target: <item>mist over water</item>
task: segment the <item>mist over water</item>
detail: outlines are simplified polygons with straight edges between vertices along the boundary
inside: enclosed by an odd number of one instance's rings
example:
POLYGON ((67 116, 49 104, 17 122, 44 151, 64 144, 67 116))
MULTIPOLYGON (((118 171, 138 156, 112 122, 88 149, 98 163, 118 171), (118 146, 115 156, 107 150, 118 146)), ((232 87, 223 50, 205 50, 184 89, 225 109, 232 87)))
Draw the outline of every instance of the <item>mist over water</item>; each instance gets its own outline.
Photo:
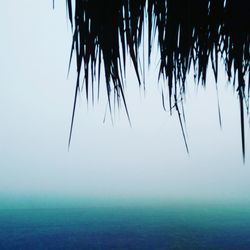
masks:
MULTIPOLYGON (((169 110, 164 111, 161 99, 161 85, 157 85, 157 60, 152 66, 147 77, 146 92, 138 88, 134 72, 131 67, 128 69, 126 95, 132 123, 130 127, 123 107, 113 115, 114 125, 112 125, 110 114, 106 113, 107 99, 104 91, 94 108, 85 101, 84 91, 78 101, 74 129, 70 149, 67 148, 71 117, 75 82, 75 70, 74 65, 67 81, 66 75, 71 43, 71 34, 65 21, 64 3, 58 3, 55 11, 46 3, 35 3, 26 0, 25 4, 19 3, 14 8, 11 2, 4 2, 1 29, 5 35, 3 41, 1 67, 4 71, 0 75, 1 86, 0 97, 0 111, 1 115, 0 132, 0 191, 1 207, 45 206, 50 203, 60 204, 67 200, 68 204, 83 200, 94 200, 123 202, 166 202, 174 200, 182 201, 237 202, 249 201, 250 180, 249 154, 244 166, 241 153, 240 122, 237 97, 232 94, 232 86, 227 86, 223 72, 219 78, 219 93, 222 116, 222 131, 219 125, 215 85, 212 74, 208 74, 207 89, 195 85, 191 76, 188 80, 185 109, 188 143, 190 154, 186 153, 177 114, 170 115, 169 110), (33 10, 39 8, 40 17, 33 10), (18 32, 8 32, 14 29, 18 32)), ((249 148, 249 130, 246 123, 246 148, 249 148)))

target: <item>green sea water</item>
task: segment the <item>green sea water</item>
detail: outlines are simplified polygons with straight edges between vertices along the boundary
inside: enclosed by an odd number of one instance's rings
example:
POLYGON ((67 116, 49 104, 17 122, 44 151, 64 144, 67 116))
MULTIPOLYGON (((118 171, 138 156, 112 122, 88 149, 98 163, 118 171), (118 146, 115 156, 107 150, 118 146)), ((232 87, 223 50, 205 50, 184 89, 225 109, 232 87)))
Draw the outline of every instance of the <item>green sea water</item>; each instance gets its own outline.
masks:
POLYGON ((165 204, 149 203, 114 203, 96 202, 87 202, 78 207, 68 206, 58 208, 50 206, 42 208, 8 208, 0 209, 0 249, 250 249, 250 204, 246 203, 235 203, 231 202, 225 203, 199 202, 166 202, 165 204))

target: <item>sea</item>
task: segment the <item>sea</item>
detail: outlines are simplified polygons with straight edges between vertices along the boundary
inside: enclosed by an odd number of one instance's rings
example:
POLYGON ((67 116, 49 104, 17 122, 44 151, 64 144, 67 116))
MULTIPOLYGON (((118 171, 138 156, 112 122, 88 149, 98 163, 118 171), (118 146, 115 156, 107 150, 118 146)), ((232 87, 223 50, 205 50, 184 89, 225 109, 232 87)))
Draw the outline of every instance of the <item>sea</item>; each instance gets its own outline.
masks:
POLYGON ((89 249, 192 249, 250 249, 250 204, 206 204, 198 204, 170 203, 172 204, 122 205, 117 204, 101 205, 85 205, 81 207, 49 208, 8 208, 0 209, 0 250, 19 249, 89 249))

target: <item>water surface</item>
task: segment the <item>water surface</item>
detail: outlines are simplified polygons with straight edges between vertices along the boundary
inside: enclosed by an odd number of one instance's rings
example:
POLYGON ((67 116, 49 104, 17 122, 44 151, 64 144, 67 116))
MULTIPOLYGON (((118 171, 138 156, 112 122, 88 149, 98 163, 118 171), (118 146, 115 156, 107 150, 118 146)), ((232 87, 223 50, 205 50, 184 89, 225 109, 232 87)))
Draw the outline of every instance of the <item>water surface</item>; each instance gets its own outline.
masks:
POLYGON ((4 209, 0 210, 0 249, 250 249, 250 206, 246 205, 222 205, 194 204, 190 205, 180 204, 168 204, 170 205, 134 206, 92 206, 88 206, 80 208, 38 209, 4 209))

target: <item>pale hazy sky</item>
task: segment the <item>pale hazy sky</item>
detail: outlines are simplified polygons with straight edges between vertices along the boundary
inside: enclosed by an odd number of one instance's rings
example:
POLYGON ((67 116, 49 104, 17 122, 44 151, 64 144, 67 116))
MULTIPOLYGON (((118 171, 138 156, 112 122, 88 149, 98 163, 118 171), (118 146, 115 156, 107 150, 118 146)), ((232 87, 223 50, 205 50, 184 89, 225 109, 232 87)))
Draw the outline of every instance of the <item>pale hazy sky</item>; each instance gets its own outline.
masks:
POLYGON ((157 72, 152 68, 147 87, 146 94, 139 90, 133 70, 128 70, 127 89, 127 101, 132 121, 132 129, 129 125, 123 109, 116 115, 113 127, 108 114, 105 124, 103 120, 107 100, 104 94, 99 103, 94 107, 87 105, 83 93, 78 102, 72 142, 69 152, 67 148, 76 74, 73 66, 69 78, 66 77, 71 41, 70 27, 66 14, 65 1, 56 1, 56 8, 52 11, 52 1, 13 0, 1 2, 0 19, 1 45, 0 50, 0 113, 1 117, 0 130, 0 196, 4 197, 36 195, 96 197, 108 198, 117 197, 127 199, 133 198, 162 199, 176 198, 181 199, 249 199, 250 185, 249 127, 246 123, 246 145, 247 153, 245 166, 242 161, 240 131, 240 121, 237 94, 226 83, 225 73, 221 71, 219 82, 223 129, 219 126, 215 85, 212 75, 208 75, 208 85, 205 91, 201 86, 197 90, 191 77, 189 80, 186 103, 186 115, 190 156, 186 153, 177 116, 164 111, 161 104, 161 93, 157 85, 157 72))

